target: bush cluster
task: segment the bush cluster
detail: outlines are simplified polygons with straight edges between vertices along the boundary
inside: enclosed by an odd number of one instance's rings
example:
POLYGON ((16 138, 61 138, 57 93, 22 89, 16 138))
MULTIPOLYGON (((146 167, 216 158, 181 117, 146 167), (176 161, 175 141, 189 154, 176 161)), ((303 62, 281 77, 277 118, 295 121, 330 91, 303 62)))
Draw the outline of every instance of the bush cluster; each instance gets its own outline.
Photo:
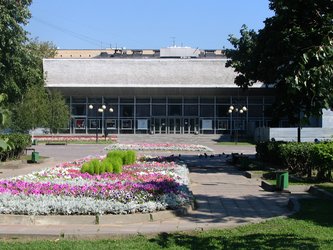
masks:
POLYGON ((286 144, 288 142, 278 141, 269 141, 267 142, 260 142, 256 144, 256 148, 257 156, 261 161, 277 164, 281 164, 282 162, 282 160, 281 155, 279 151, 280 149, 280 145, 286 144))
POLYGON ((314 177, 318 180, 323 181, 332 181, 333 161, 333 142, 313 143, 303 142, 305 143, 287 142, 263 142, 256 145, 257 155, 262 161, 280 164, 284 168, 292 173, 302 177, 310 178, 314 177))
POLYGON ((90 161, 83 164, 81 168, 81 172, 84 173, 88 173, 92 175, 95 174, 102 174, 107 172, 110 173, 121 173, 122 171, 122 166, 125 165, 129 165, 135 163, 136 159, 136 152, 131 150, 125 151, 115 150, 117 151, 111 151, 108 153, 106 158, 102 160, 94 159, 90 161))
POLYGON ((31 145, 31 136, 28 134, 10 134, 6 135, 2 134, 1 136, 0 134, 0 161, 3 161, 15 159, 19 158, 23 153, 25 148, 31 145))

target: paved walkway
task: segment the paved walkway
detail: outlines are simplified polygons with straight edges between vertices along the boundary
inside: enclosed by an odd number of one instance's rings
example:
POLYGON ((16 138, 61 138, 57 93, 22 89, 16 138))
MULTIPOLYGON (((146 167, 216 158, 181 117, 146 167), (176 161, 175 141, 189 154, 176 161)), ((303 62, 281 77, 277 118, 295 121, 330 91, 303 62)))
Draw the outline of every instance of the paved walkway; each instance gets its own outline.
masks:
MULTIPOLYGON (((181 154, 182 159, 190 165, 190 175, 191 183, 190 187, 196 199, 197 208, 186 215, 169 217, 157 216, 155 221, 144 220, 135 222, 129 215, 123 222, 111 223, 100 225, 88 225, 78 219, 74 224, 60 225, 9 225, 13 222, 5 222, 0 220, 0 237, 26 236, 31 237, 47 237, 56 238, 62 236, 66 238, 87 238, 106 237, 110 235, 167 232, 194 230, 203 230, 211 228, 224 228, 251 222, 258 222, 272 217, 289 215, 291 211, 287 210, 288 194, 271 193, 263 191, 258 180, 245 178, 242 173, 226 163, 227 156, 219 156, 204 158, 198 157, 197 153, 181 154)), ((43 155, 51 155, 54 159, 44 164, 40 164, 37 168, 47 167, 63 160, 69 160, 82 157, 91 154, 103 153, 103 145, 89 145, 85 146, 79 145, 68 145, 66 146, 37 146, 36 148, 43 155)), ((214 138, 197 136, 188 137, 180 136, 168 137, 168 142, 200 143, 214 149, 217 154, 224 152, 227 153, 240 151, 249 154, 254 154, 254 147, 242 147, 238 146, 230 147, 217 146, 214 138)), ((32 167, 12 168, 11 171, 0 174, 1 178, 25 173, 32 170, 32 167)), ((123 143, 130 142, 147 142, 143 136, 120 136, 119 141, 123 143)), ((156 135, 148 136, 149 142, 160 141, 167 142, 156 135)))

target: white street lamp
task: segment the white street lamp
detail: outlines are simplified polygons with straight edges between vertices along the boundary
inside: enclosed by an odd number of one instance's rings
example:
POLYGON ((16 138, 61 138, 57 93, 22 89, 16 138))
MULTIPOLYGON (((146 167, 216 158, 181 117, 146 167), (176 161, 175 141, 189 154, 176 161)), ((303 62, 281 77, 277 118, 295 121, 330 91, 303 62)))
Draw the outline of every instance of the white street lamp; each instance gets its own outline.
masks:
MULTIPOLYGON (((96 128, 96 143, 98 143, 98 129, 97 116, 97 112, 103 114, 103 113, 106 109, 107 108, 105 104, 103 104, 100 108, 96 109, 95 112, 96 120, 95 118, 96 128)), ((95 109, 93 108, 95 107, 91 104, 87 107, 91 110, 95 109)), ((104 124, 104 115, 102 115, 102 124, 104 124)), ((110 107, 109 110, 109 112, 113 112, 113 108, 110 107)))
MULTIPOLYGON (((229 108, 228 112, 231 116, 234 111, 237 115, 237 119, 238 118, 238 114, 243 114, 243 113, 248 111, 247 107, 245 106, 241 107, 240 105, 240 107, 231 105, 229 108)), ((237 144, 238 138, 238 132, 239 128, 236 127, 235 131, 236 133, 235 139, 235 143, 237 144)), ((233 126, 231 126, 231 133, 232 135, 232 130, 233 126)), ((231 119, 231 124, 233 124, 233 122, 231 119)), ((231 118, 232 120, 232 115, 231 118)))

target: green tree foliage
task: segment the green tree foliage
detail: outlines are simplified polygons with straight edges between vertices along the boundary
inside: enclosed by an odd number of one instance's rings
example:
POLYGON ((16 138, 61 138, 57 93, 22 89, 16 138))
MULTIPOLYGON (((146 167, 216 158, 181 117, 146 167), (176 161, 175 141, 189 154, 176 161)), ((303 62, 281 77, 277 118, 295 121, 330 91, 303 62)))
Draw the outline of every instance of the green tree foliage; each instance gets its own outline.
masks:
POLYGON ((50 91, 49 93, 48 100, 49 98, 48 107, 48 112, 47 127, 51 129, 49 130, 52 132, 58 132, 58 130, 67 126, 70 118, 70 113, 69 108, 65 101, 65 100, 59 91, 50 91))
POLYGON ((28 8, 33 0, 22 0, 18 1, 0 0, 0 67, 0 92, 7 94, 10 102, 12 102, 22 94, 22 90, 26 90, 26 78, 27 74, 26 67, 30 64, 25 64, 30 60, 23 45, 27 42, 27 33, 22 27, 27 24, 28 20, 31 16, 28 8))
POLYGON ((48 123, 48 108, 49 104, 48 100, 48 96, 43 86, 36 85, 28 88, 28 89, 24 96, 22 101, 14 107, 14 118, 13 120, 15 128, 20 131, 25 131, 39 127, 46 127, 48 123))
POLYGON ((298 124, 301 120, 300 113, 304 114, 303 120, 308 121, 309 116, 318 116, 322 114, 322 109, 327 109, 333 106, 333 0, 270 0, 270 9, 274 11, 275 15, 265 20, 265 27, 257 32, 250 30, 244 25, 241 30, 241 38, 230 36, 229 40, 235 49, 226 50, 226 54, 229 59, 226 66, 234 68, 239 74, 235 79, 235 83, 242 88, 247 88, 256 82, 260 81, 275 88, 276 101, 273 114, 277 118, 287 115, 291 124, 298 124))
MULTIPOLYGON (((24 46, 25 53, 25 69, 22 81, 24 81, 26 87, 33 85, 39 85, 44 86, 43 63, 43 58, 53 58, 56 53, 56 47, 53 43, 40 41, 37 39, 32 39, 27 42, 24 46)), ((23 95, 25 91, 23 89, 22 93, 23 95)))
POLYGON ((6 101, 7 97, 4 93, 0 94, 0 129, 2 129, 6 127, 9 123, 10 113, 9 109, 6 106, 6 101))
POLYGON ((22 102, 17 105, 14 109, 14 125, 17 130, 21 131, 25 131, 39 127, 43 127, 50 128, 50 132, 55 132, 59 129, 65 127, 68 123, 70 116, 69 112, 69 108, 66 103, 64 99, 60 93, 56 91, 51 91, 48 93, 43 86, 36 85, 29 88, 23 98, 22 102))

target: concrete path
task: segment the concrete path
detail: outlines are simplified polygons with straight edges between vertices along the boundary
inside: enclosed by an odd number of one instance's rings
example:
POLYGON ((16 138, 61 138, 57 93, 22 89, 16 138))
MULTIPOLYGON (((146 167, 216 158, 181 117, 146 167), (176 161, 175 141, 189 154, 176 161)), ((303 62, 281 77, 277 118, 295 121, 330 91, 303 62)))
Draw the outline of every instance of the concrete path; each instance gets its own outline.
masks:
MULTIPOLYGON (((0 237, 41 237, 56 238, 60 237, 71 238, 103 238, 112 235, 169 232, 231 227, 251 222, 259 222, 272 217, 289 215, 291 211, 287 209, 289 194, 270 193, 263 191, 258 180, 245 178, 240 172, 226 162, 226 156, 207 158, 198 157, 197 153, 181 153, 181 159, 188 163, 191 171, 190 175, 191 183, 190 188, 195 196, 197 208, 186 215, 169 217, 157 216, 155 221, 144 220, 133 221, 134 217, 127 216, 122 222, 94 225, 82 224, 79 218, 74 224, 52 225, 10 225, 11 223, 0 222, 0 237)), ((218 146, 212 137, 190 136, 174 136, 162 139, 156 135, 152 136, 132 136, 119 136, 120 143, 137 142, 148 142, 144 138, 149 138, 149 142, 159 142, 163 141, 183 143, 198 143, 212 148, 218 153, 243 152, 249 154, 254 154, 254 147, 231 146, 226 147, 218 146)), ((35 147, 43 155, 51 155, 53 160, 38 166, 38 168, 47 167, 60 161, 76 159, 91 154, 103 153, 104 145, 89 145, 45 146, 39 145, 35 147)), ((36 167, 28 169, 24 167, 11 170, 10 174, 2 173, 0 178, 22 174, 36 167)))

